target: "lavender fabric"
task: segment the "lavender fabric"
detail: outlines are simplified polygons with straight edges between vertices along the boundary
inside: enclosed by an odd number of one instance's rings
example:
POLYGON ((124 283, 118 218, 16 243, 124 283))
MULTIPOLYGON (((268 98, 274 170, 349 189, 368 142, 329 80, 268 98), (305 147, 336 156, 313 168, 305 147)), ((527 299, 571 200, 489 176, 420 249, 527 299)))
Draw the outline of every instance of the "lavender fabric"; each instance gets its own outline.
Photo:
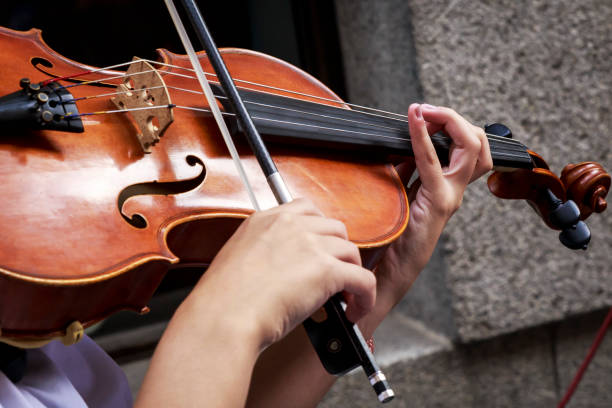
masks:
POLYGON ((72 346, 66 347, 58 341, 54 341, 39 349, 28 350, 27 367, 24 377, 15 385, 0 371, 0 408, 26 407, 68 408, 77 407, 104 407, 123 408, 132 406, 132 397, 125 374, 111 358, 95 343, 86 335, 80 342, 72 346))

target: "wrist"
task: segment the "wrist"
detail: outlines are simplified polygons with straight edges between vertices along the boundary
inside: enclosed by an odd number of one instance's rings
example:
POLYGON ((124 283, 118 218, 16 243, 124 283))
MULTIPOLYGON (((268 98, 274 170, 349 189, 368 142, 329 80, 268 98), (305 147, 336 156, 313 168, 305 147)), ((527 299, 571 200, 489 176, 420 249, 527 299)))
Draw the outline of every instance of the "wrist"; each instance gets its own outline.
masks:
POLYGON ((263 349, 264 338, 261 327, 257 323, 256 316, 251 316, 243 302, 236 302, 236 296, 224 287, 217 287, 213 278, 208 282, 201 282, 207 278, 205 274, 201 281, 181 305, 177 311, 175 318, 180 318, 192 326, 192 331, 208 343, 209 339, 230 345, 237 341, 244 350, 248 352, 249 358, 255 361, 263 349))

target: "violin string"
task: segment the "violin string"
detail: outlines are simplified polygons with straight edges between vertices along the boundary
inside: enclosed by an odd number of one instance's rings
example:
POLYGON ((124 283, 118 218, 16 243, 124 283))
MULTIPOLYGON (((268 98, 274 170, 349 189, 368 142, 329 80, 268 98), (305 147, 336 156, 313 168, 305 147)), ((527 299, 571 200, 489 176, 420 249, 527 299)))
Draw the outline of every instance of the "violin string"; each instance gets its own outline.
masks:
MULTIPOLYGON (((274 105, 251 101, 247 99, 244 99, 244 103, 257 105, 270 108, 285 110, 292 112, 300 113, 313 116, 322 117, 330 119, 340 120, 355 124, 367 125, 385 129, 395 130, 408 135, 407 138, 394 137, 383 135, 379 135, 368 133, 360 133, 360 134, 400 140, 410 140, 408 130, 401 130, 397 128, 386 126, 379 124, 364 122, 333 116, 316 113, 274 105)), ((501 136, 490 134, 485 132, 485 134, 490 141, 492 139, 498 142, 520 147, 524 147, 520 142, 501 136)), ((278 122, 296 125, 300 125, 301 123, 282 121, 279 120, 278 122)), ((217 99, 228 99, 224 96, 217 96, 217 99)), ((317 125, 311 125, 309 126, 317 127, 317 125)), ((342 108, 333 108, 337 110, 342 108)), ((340 129, 332 129, 336 131, 340 129)))
MULTIPOLYGON (((251 101, 247 99, 243 99, 245 103, 276 109, 279 109, 313 116, 322 117, 330 119, 346 121, 352 124, 358 124, 372 126, 385 129, 395 130, 408 135, 408 138, 404 138, 394 137, 394 139, 401 140, 410 140, 409 134, 407 129, 403 130, 396 128, 379 124, 366 122, 334 116, 326 115, 318 113, 289 108, 281 106, 267 104, 251 101)), ((520 142, 501 136, 491 134, 484 132, 488 139, 492 139, 499 142, 519 147, 524 147, 520 142)), ((300 123, 289 122, 285 121, 280 121, 288 124, 299 125, 300 123)), ((219 95, 216 99, 227 99, 227 97, 219 95)), ((380 135, 380 137, 392 138, 390 136, 380 135)), ((375 136, 375 134, 367 134, 370 135, 375 136)), ((334 109, 342 109, 340 108, 331 108, 334 109)))
MULTIPOLYGON (((354 124, 368 125, 391 130, 398 130, 397 128, 365 122, 358 121, 350 119, 327 115, 279 106, 267 104, 251 101, 245 98, 243 102, 264 107, 283 110, 308 115, 315 116, 344 121, 354 124)), ((75 98, 62 101, 62 104, 74 103, 83 100, 112 96, 129 93, 146 91, 156 89, 165 88, 188 92, 200 95, 204 93, 198 91, 189 89, 176 87, 168 85, 165 86, 161 85, 151 87, 138 89, 137 91, 133 90, 119 91, 75 98)), ((227 99, 227 97, 223 95, 216 95, 216 99, 227 99)), ((399 130, 403 133, 407 133, 408 132, 399 130)))
MULTIPOLYGON (((132 111, 136 111, 152 109, 168 109, 177 108, 208 113, 211 113, 211 109, 171 104, 159 105, 148 107, 129 108, 76 114, 68 114, 61 117, 63 119, 70 119, 83 116, 87 116, 120 113, 127 113, 132 111)), ((253 116, 253 119, 277 123, 292 125, 296 125, 308 127, 313 127, 319 129, 347 133, 352 133, 361 136, 373 136, 387 139, 411 142, 411 137, 404 138, 350 130, 303 123, 298 123, 268 118, 264 118, 253 116)), ((497 155, 505 155, 509 157, 521 158, 523 156, 509 152, 496 151, 497 155)), ((429 137, 434 141, 443 142, 447 142, 449 138, 433 135, 429 137)), ((228 112, 220 112, 225 116, 234 118, 235 114, 228 112)), ((486 135, 490 137, 495 135, 486 135)))
MULTIPOLYGON (((259 211, 260 207, 251 184, 227 126, 223 118, 222 113, 218 106, 215 96, 202 68, 182 21, 174 4, 173 0, 164 0, 170 15, 190 62, 193 67, 199 84, 211 109, 211 112, 217 124, 217 128, 221 134, 230 155, 244 187, 255 210, 259 211)), ((272 183, 269 183, 272 191, 276 196, 279 203, 277 192, 272 183)), ((261 155, 257 155, 260 166, 263 170, 261 155)), ((209 36, 205 25, 202 21, 205 33, 209 36)), ((291 201, 290 195, 287 194, 288 199, 282 202, 291 201)), ((274 171, 275 175, 279 176, 279 180, 282 181, 277 171, 274 171)), ((194 4, 195 12, 200 12, 194 4)), ((267 177, 273 172, 268 173, 264 171, 267 177)), ((192 18, 198 13, 191 13, 192 18)), ((184 4, 187 9, 187 2, 184 4)), ((217 48, 213 45, 214 51, 217 48)), ((252 149, 256 154, 255 149, 252 149)), ((223 63, 220 64, 224 67, 223 63)))
MULTIPOLYGON (((79 101, 92 99, 113 96, 134 92, 135 91, 130 89, 125 91, 119 91, 107 93, 92 95, 81 97, 69 99, 63 101, 60 103, 65 104, 74 103, 79 101)), ((157 89, 164 88, 164 85, 157 86, 151 87, 141 89, 140 91, 145 91, 157 89)))
MULTIPOLYGON (((51 83, 74 78, 85 75, 90 74, 121 67, 123 66, 131 64, 136 61, 131 61, 108 66, 100 68, 93 69, 88 71, 84 71, 71 75, 54 78, 46 80, 42 82, 42 86, 45 86, 51 83)), ((94 82, 99 82, 103 80, 101 80, 94 82)))
MULTIPOLYGON (((63 86, 65 89, 84 85, 88 85, 105 81, 149 73, 156 71, 155 69, 151 70, 147 70, 129 74, 127 73, 96 80, 84 81, 74 84, 63 86)), ((236 79, 236 81, 249 83, 250 84, 286 92, 289 92, 313 98, 325 99, 325 100, 334 102, 337 104, 342 103, 331 99, 316 96, 283 89, 247 81, 236 79)), ((359 110, 357 112, 370 115, 406 122, 408 121, 399 114, 388 112, 384 112, 388 115, 397 115, 399 118, 392 118, 392 117, 359 110)), ((169 71, 164 72, 171 75, 183 77, 191 79, 196 79, 195 77, 188 75, 181 74, 169 71)), ((342 104, 373 110, 378 110, 373 108, 363 107, 347 103, 342 104)), ((189 69, 187 68, 160 63, 161 64, 184 69, 189 69)), ((72 78, 80 74, 59 78, 57 80, 65 78, 72 78)), ((216 76, 215 74, 208 73, 204 72, 205 75, 216 76)), ((238 89, 249 90, 248 88, 242 87, 238 87, 238 89)), ((202 92, 194 91, 189 92, 203 94, 202 92)), ((124 65, 127 63, 119 64, 112 67, 124 65)), ((83 75, 91 72, 84 72, 79 75, 83 75)), ((212 83, 219 84, 215 81, 208 81, 212 83)), ((145 60, 149 62, 155 62, 150 60, 145 60)), ((216 96, 220 98, 224 96, 216 96)), ((100 71, 101 69, 94 71, 100 71)))
MULTIPOLYGON (((295 112, 318 116, 327 118, 336 119, 358 124, 369 125, 369 123, 315 113, 255 102, 245 100, 245 102, 260 105, 277 109, 283 109, 295 112)), ((411 140, 407 131, 400 130, 400 132, 407 134, 408 138, 397 137, 365 132, 349 131, 360 135, 404 141, 410 141, 411 140)), ((133 92, 131 89, 127 91, 120 91, 71 99, 62 103, 72 103, 80 100, 104 97, 133 92)), ((87 116, 95 114, 130 112, 130 108, 121 110, 101 111, 79 114, 70 114, 62 116, 63 119, 68 119, 80 116, 87 116)), ((309 125, 303 123, 269 119, 271 121, 300 126, 318 127, 322 129, 340 131, 345 130, 335 128, 323 127, 316 125, 309 125)), ((521 142, 518 142, 492 134, 486 134, 489 140, 495 140, 499 142, 519 146, 521 142)), ((201 94, 201 92, 188 89, 170 86, 165 87, 195 94, 201 94)), ((183 106, 171 104, 172 106, 201 111, 206 112, 211 112, 208 109, 183 106)), ((399 129, 375 124, 371 124, 376 127, 394 130, 399 129)), ((163 88, 165 86, 158 86, 140 89, 140 91, 163 88)), ((142 108, 132 108, 131 110, 143 110, 148 108, 144 107, 142 108)), ((262 120, 268 120, 265 118, 255 117, 254 118, 262 120)), ((160 105, 159 107, 165 108, 170 105, 160 105)), ((226 96, 219 96, 216 98, 224 99, 226 96)), ((225 116, 234 114, 224 112, 225 116)))
MULTIPOLYGON (((384 115, 390 115, 396 117, 400 120, 407 122, 405 115, 370 107, 360 105, 325 97, 318 96, 268 85, 237 78, 233 78, 234 81, 245 84, 252 85, 264 88, 312 98, 349 106, 353 108, 357 108, 361 110, 374 111, 378 112, 384 115)), ((160 65, 174 68, 178 68, 190 71, 194 69, 149 60, 145 60, 150 63, 156 63, 160 65)), ((205 72, 207 75, 216 77, 217 74, 205 72)), ((249 89, 242 87, 237 87, 240 89, 249 89)), ((386 118, 390 116, 382 116, 386 118)))
MULTIPOLYGON (((75 84, 64 86, 64 88, 68 88, 100 82, 105 81, 138 75, 149 73, 156 71, 157 70, 147 70, 129 74, 123 74, 105 78, 97 80, 85 81, 75 84)), ((407 121, 402 115, 401 119, 397 118, 393 118, 389 116, 382 115, 364 111, 356 111, 367 115, 381 117, 401 121, 407 123, 407 121)), ((167 71, 166 73, 172 75, 179 76, 191 79, 194 79, 194 77, 187 75, 167 71)), ((194 93, 203 94, 202 92, 189 90, 181 88, 181 90, 194 93)), ((293 93, 299 94, 312 97, 317 98, 316 96, 294 92, 293 93)), ((266 85, 257 84, 252 82, 248 83, 255 85, 264 86, 266 85)), ((238 87, 238 89, 249 90, 248 88, 238 87)), ((325 98, 326 100, 333 101, 337 103, 341 103, 340 102, 325 98)), ((206 75, 216 76, 216 75, 207 73, 205 72, 206 75)), ((218 82, 214 81, 208 81, 212 83, 219 84, 218 82)), ((268 87, 273 88, 279 90, 283 90, 280 88, 268 87)), ((217 98, 224 98, 224 96, 217 96, 217 98)), ((293 91, 284 90, 282 91, 289 92, 293 91)), ((188 68, 179 67, 178 68, 186 69, 188 68)), ((393 115, 401 115, 393 113, 393 115)), ((169 63, 164 65, 170 65, 169 63)), ((174 89, 180 89, 175 87, 174 89)), ((247 81, 241 81, 244 82, 249 82, 247 81)), ((171 88, 170 86, 167 87, 171 88)))
MULTIPOLYGON (((235 82, 240 82, 275 90, 327 101, 333 102, 337 104, 342 103, 345 105, 358 108, 360 113, 397 120, 408 124, 408 122, 404 115, 378 109, 350 103, 346 102, 339 102, 336 100, 285 89, 234 78, 235 82), (370 110, 382 113, 382 115, 364 111, 370 110)), ((193 72, 193 68, 189 68, 147 59, 139 59, 139 60, 118 64, 111 66, 90 71, 88 72, 97 72, 131 64, 140 61, 145 61, 150 63, 193 72)), ((513 145, 526 150, 526 147, 521 143, 515 140, 496 135, 486 134, 489 141, 496 140, 503 144, 513 145)), ((170 71, 165 71, 164 73, 196 80, 195 77, 170 71)), ((124 74, 113 77, 99 80, 99 81, 120 78, 128 76, 128 74, 124 74)), ((86 81, 88 82, 70 85, 69 87, 83 85, 97 81, 86 81)), ((210 73, 204 71, 205 75, 217 77, 214 73, 210 73)), ((152 72, 152 70, 148 70, 129 75, 152 72)), ((202 93, 200 92, 180 89, 187 92, 202 93)), ((381 127, 383 125, 373 124, 367 124, 381 127)), ((243 87, 237 87, 240 89, 247 89, 243 87)), ((279 106, 275 108, 284 108, 279 106)), ((342 118, 334 118, 337 119, 344 119, 342 118)))
MULTIPOLYGON (((359 124, 394 130, 399 129, 374 123, 363 122, 339 117, 304 111, 296 109, 287 108, 282 106, 270 105, 252 101, 245 99, 245 102, 271 108, 284 110, 331 119, 346 121, 355 124, 359 124)), ((520 142, 500 136, 490 134, 486 134, 489 141, 496 140, 502 144, 512 145, 518 147, 525 148, 520 142)), ((85 99, 91 99, 99 97, 104 97, 131 92, 134 90, 120 91, 112 93, 107 93, 72 99, 63 102, 69 103, 85 99)), ((395 137, 373 133, 359 132, 352 132, 365 136, 369 136, 389 139, 402 140, 411 140, 408 138, 395 137)), ((167 88, 197 94, 202 94, 202 92, 194 90, 166 85, 167 88)), ((154 87, 144 88, 137 90, 140 91, 163 88, 163 86, 158 86, 154 87)), ((301 123, 290 122, 286 121, 278 121, 278 123, 285 123, 295 125, 301 125, 301 123)), ((218 95, 216 99, 227 99, 222 95, 218 95)), ((340 129, 330 128, 326 128, 330 130, 336 130, 340 131, 340 129)), ((341 109, 343 108, 331 107, 330 109, 341 109)), ((400 132, 407 134, 409 132, 400 130, 400 132)), ((317 126, 309 125, 312 128, 317 126)), ((69 116, 64 117, 69 119, 69 116)), ((264 118, 257 118, 262 120, 264 118)), ((150 70, 145 72, 151 72, 150 70)))
POLYGON ((159 105, 143 107, 130 108, 110 110, 100 111, 96 111, 84 113, 75 113, 69 112, 64 115, 59 115, 59 119, 63 120, 64 119, 68 120, 80 117, 99 115, 107 114, 124 113, 134 111, 138 111, 156 109, 171 109, 178 106, 173 104, 168 104, 164 105, 159 105))
MULTIPOLYGON (((146 107, 142 107, 130 108, 82 113, 68 113, 59 117, 62 119, 73 119, 79 117, 97 115, 120 113, 128 113, 132 111, 138 111, 150 109, 167 109, 176 108, 211 113, 211 109, 173 104, 165 104, 146 107)), ((268 118, 264 118, 253 116, 253 119, 293 125, 297 125, 309 127, 315 127, 319 129, 330 130, 344 132, 355 133, 362 136, 373 136, 404 141, 410 141, 410 138, 403 138, 349 130, 347 129, 340 129, 302 123, 296 123, 268 118)), ((235 117, 235 113, 225 112, 221 112, 223 116, 235 117)))
POLYGON ((201 92, 194 90, 177 87, 166 85, 160 85, 151 87, 143 88, 136 90, 131 89, 124 91, 118 91, 107 93, 92 95, 81 97, 69 99, 65 100, 60 103, 67 104, 74 103, 79 101, 99 98, 113 96, 130 93, 147 91, 151 90, 164 88, 173 89, 181 91, 186 92, 197 94, 203 94, 201 92))
MULTIPOLYGON (((97 83, 114 79, 118 79, 138 75, 154 72, 156 71, 155 69, 149 70, 141 71, 134 73, 127 73, 96 80, 84 81, 74 84, 64 86, 62 87, 66 89, 79 86, 92 84, 93 83, 97 83)), ((172 75, 184 77, 192 79, 195 78, 187 75, 176 73, 172 73, 172 75)))
MULTIPOLYGON (((348 106, 362 110, 379 112, 381 114, 390 116, 383 117, 395 117, 399 120, 405 121, 405 115, 379 109, 351 103, 330 98, 323 97, 281 88, 255 82, 244 80, 237 78, 233 78, 234 81, 246 84, 257 86, 264 88, 312 98, 331 102, 348 106)), ((73 78, 87 74, 96 73, 124 66, 143 61, 153 64, 194 72, 194 69, 147 59, 138 59, 138 60, 121 63, 101 68, 91 70, 68 76, 61 77, 46 81, 43 84, 60 81, 60 80, 73 78)), ((66 86, 66 88, 78 86, 120 78, 127 76, 126 73, 121 75, 113 76, 96 80, 86 81, 66 86)), ((197 80, 194 76, 182 74, 170 71, 164 71, 163 73, 187 78, 197 80)), ((216 74, 204 71, 204 75, 216 77, 216 74)), ((240 89, 249 89, 242 87, 237 87, 240 89)), ((152 72, 150 70, 145 72, 152 72)))
MULTIPOLYGON (((144 107, 120 109, 114 110, 100 111, 78 114, 68 114, 61 117, 63 119, 70 119, 82 116, 86 116, 117 113, 125 113, 133 111, 152 109, 165 109, 178 108, 195 111, 211 113, 211 109, 171 104, 164 105, 159 105, 151 107, 144 107)), ((254 119, 291 125, 297 125, 309 127, 316 127, 317 129, 321 129, 341 132, 354 133, 361 136, 374 136, 383 138, 411 142, 411 137, 403 138, 364 132, 360 132, 346 129, 334 128, 317 125, 313 125, 302 123, 298 123, 268 118, 264 118, 253 116, 254 119)), ((449 139, 440 137, 432 134, 431 139, 435 141, 445 141, 449 139)), ((230 117, 234 117, 235 113, 226 112, 222 112, 222 115, 230 117)))
MULTIPOLYGON (((235 82, 239 82, 245 84, 252 85, 264 88, 293 94, 331 102, 365 110, 375 111, 385 115, 391 115, 397 117, 399 119, 407 122, 404 115, 393 112, 381 110, 379 109, 346 102, 333 99, 286 89, 273 86, 236 78, 232 78, 235 82)), ((193 68, 184 67, 172 64, 165 63, 148 59, 141 59, 151 64, 155 64, 171 68, 181 69, 190 72, 194 72, 193 68)), ((218 76, 215 73, 211 73, 204 71, 205 75, 214 77, 218 76)), ((182 75, 180 76, 188 77, 195 80, 196 78, 192 76, 182 75)), ((181 75, 170 71, 163 71, 166 73, 181 75)), ((249 89, 242 87, 237 87, 240 89, 249 89)))
MULTIPOLYGON (((342 103, 348 106, 356 107, 360 109, 374 110, 383 113, 385 115, 372 114, 373 113, 361 111, 361 113, 392 119, 407 123, 408 122, 404 115, 344 102, 339 102, 336 100, 298 92, 235 78, 235 81, 244 83, 299 95, 333 102, 337 104, 342 103), (399 118, 392 118, 386 115, 393 115, 399 118)), ((145 61, 150 63, 193 72, 193 68, 189 68, 147 59, 140 59, 138 60, 123 63, 90 71, 88 73, 97 72, 131 64, 140 61, 145 61)), ((123 74, 94 81, 88 81, 66 86, 66 88, 93 83, 93 82, 106 81, 110 79, 116 79, 128 76, 153 72, 153 69, 130 74, 123 74)), ((486 134, 489 140, 495 139, 502 143, 512 145, 526 149, 523 144, 515 140, 496 135, 486 134)), ((165 71, 164 73, 191 79, 197 79, 195 77, 170 71, 165 71)), ((385 127, 383 125, 354 121, 353 122, 381 127, 385 127)), ((202 92, 188 90, 180 87, 180 90, 195 93, 202 94, 202 92)), ((214 73, 210 73, 204 71, 205 75, 217 77, 214 73)), ((269 107, 292 110, 279 106, 274 106, 268 105, 269 107)), ((346 120, 351 121, 347 119, 336 117, 334 119, 346 120)), ((242 87, 237 87, 240 89, 247 89, 242 87)), ((217 98, 223 98, 223 96, 217 96, 217 98)), ((212 81, 214 84, 219 82, 212 81)))

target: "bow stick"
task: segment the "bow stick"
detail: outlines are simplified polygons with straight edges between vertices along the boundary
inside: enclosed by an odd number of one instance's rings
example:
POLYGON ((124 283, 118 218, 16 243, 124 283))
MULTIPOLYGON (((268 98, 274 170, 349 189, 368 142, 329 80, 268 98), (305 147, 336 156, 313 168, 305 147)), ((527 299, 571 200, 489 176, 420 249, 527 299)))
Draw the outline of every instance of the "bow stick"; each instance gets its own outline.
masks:
MULTIPOLYGON (((327 316, 323 322, 317 322, 310 318, 304 322, 305 329, 325 369, 332 374, 343 374, 361 364, 380 402, 387 402, 393 399, 394 393, 374 359, 359 328, 347 319, 344 310, 345 306, 340 294, 335 294, 324 306, 327 316)), ((255 155, 274 195, 280 205, 292 201, 291 195, 275 165, 242 101, 198 8, 193 0, 181 0, 186 12, 228 99, 246 135, 247 140, 255 155)), ((172 0, 164 0, 185 48, 222 134, 255 208, 259 209, 256 200, 241 164, 235 147, 204 73, 172 0)))

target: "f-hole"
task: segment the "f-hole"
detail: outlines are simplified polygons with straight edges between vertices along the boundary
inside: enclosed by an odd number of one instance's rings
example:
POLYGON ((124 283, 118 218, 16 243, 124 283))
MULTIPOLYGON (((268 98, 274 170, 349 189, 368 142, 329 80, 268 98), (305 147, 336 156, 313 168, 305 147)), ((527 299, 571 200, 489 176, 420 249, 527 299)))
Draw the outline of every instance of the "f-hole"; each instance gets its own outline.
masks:
POLYGON ((200 174, 191 179, 168 182, 161 182, 155 181, 131 185, 123 189, 120 193, 117 201, 118 209, 123 219, 135 228, 143 229, 147 227, 148 223, 146 219, 143 215, 137 213, 130 215, 123 213, 123 206, 126 201, 132 197, 142 195, 174 195, 184 193, 195 189, 204 181, 206 174, 206 170, 203 162, 195 156, 190 155, 186 157, 186 162, 191 166, 201 165, 200 174))

